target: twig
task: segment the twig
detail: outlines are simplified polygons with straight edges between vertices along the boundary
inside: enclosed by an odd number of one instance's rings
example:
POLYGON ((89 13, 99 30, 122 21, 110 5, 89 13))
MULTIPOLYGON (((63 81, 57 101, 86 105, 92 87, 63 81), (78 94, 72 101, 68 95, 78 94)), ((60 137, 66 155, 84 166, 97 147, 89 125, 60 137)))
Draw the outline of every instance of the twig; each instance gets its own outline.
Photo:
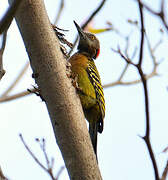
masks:
POLYGON ((144 47, 143 49, 144 43, 144 31, 145 33, 144 24, 143 9, 143 7, 141 3, 141 0, 138 0, 139 4, 138 2, 139 6, 140 15, 141 29, 141 35, 140 48, 139 61, 138 65, 140 68, 138 69, 142 69, 141 68, 143 57, 143 51, 144 47))
MULTIPOLYGON (((129 58, 129 52, 128 54, 129 47, 129 43, 130 35, 129 35, 125 37, 126 42, 125 53, 126 56, 123 55, 121 51, 119 46, 118 45, 118 50, 112 49, 115 53, 117 53, 123 58, 124 58, 127 63, 126 64, 122 72, 117 81, 109 84, 107 85, 102 86, 105 88, 105 87, 109 87, 110 84, 113 86, 116 85, 123 84, 122 80, 127 71, 130 64, 131 63, 133 62, 129 59, 133 59, 134 58, 136 54, 136 49, 137 51, 136 47, 133 53, 131 58, 129 58)), ((129 83, 128 81, 127 83, 129 83)))
POLYGON ((0 22, 0 34, 1 34, 6 30, 7 30, 10 25, 17 10, 21 2, 21 0, 15 0, 9 8, 5 14, 0 22))
MULTIPOLYGON (((90 16, 86 22, 80 27, 83 29, 84 29, 95 16, 101 9, 104 5, 106 1, 107 0, 102 0, 102 2, 100 4, 90 16)), ((72 52, 77 42, 78 38, 78 36, 77 36, 73 44, 73 46, 69 52, 68 54, 70 55, 72 52)))
POLYGON ((168 172, 168 160, 165 167, 165 168, 162 175, 161 180, 166 180, 166 179, 168 172))
POLYGON ((52 180, 55 180, 53 173, 53 161, 50 162, 52 162, 51 165, 48 157, 48 156, 46 152, 46 142, 44 138, 41 139, 43 140, 39 140, 37 137, 36 140, 38 142, 43 153, 46 161, 47 166, 46 170, 47 168, 47 172, 50 176, 52 180))
POLYGON ((56 25, 58 23, 58 19, 59 20, 64 7, 64 0, 61 0, 61 1, 60 5, 59 10, 55 19, 54 25, 56 25))
POLYGON ((1 45, 0 54, 2 55, 4 51, 6 45, 7 33, 7 29, 3 34, 2 47, 1 45))
POLYGON ((165 5, 164 7, 165 1, 166 0, 162 0, 160 7, 160 11, 158 12, 155 11, 148 6, 144 3, 141 3, 146 10, 147 10, 154 15, 160 18, 167 31, 168 31, 168 23, 166 21, 166 17, 164 9, 165 5))
POLYGON ((165 148, 164 149, 162 152, 164 153, 168 152, 168 146, 165 148))
POLYGON ((65 168, 63 165, 58 172, 56 176, 55 180, 58 180, 62 172, 65 168))
POLYGON ((39 166, 47 172, 48 172, 47 168, 44 166, 43 165, 36 157, 30 149, 24 140, 22 134, 19 134, 21 140, 26 149, 36 162, 39 166))
POLYGON ((144 44, 144 24, 143 9, 143 5, 142 5, 140 0, 138 0, 139 9, 140 13, 141 25, 141 35, 140 48, 139 61, 136 67, 137 67, 138 70, 141 77, 142 82, 144 91, 145 99, 145 105, 146 123, 146 132, 144 137, 143 138, 147 146, 152 163, 154 169, 155 177, 156 180, 159 180, 159 176, 158 169, 156 161, 153 150, 151 145, 150 138, 150 121, 149 104, 148 89, 147 85, 147 81, 144 74, 142 67, 143 54, 144 44))
POLYGON ((46 151, 46 146, 45 139, 42 139, 42 143, 41 144, 39 140, 36 142, 39 142, 41 148, 43 152, 46 162, 48 168, 50 168, 50 165, 48 157, 46 151))
MULTIPOLYGON (((137 84, 142 82, 141 79, 136 79, 138 80, 128 81, 124 81, 118 80, 107 84, 103 85, 103 88, 107 88, 116 86, 117 85, 125 85, 125 86, 137 84)), ((150 74, 146 75, 145 76, 146 80, 151 79, 153 77, 158 75, 157 72, 157 68, 158 64, 154 66, 153 70, 150 74)))
POLYGON ((86 22, 82 25, 82 29, 86 29, 84 28, 90 23, 88 22, 92 22, 91 21, 94 17, 101 9, 104 5, 106 1, 107 0, 102 0, 101 4, 99 5, 97 9, 93 12, 86 22))
POLYGON ((7 36, 7 30, 5 30, 3 34, 2 44, 0 50, 0 81, 5 73, 5 70, 3 68, 3 54, 5 49, 7 36))
POLYGON ((53 159, 51 159, 51 163, 50 163, 48 156, 46 152, 45 143, 45 139, 39 140, 37 137, 36 140, 38 142, 43 153, 47 163, 47 168, 42 164, 30 149, 24 140, 22 134, 19 135, 22 142, 26 149, 35 161, 42 169, 48 173, 52 180, 58 180, 58 178, 62 172, 64 168, 62 166, 61 168, 57 174, 56 178, 54 177, 53 172, 53 159))
MULTIPOLYGON (((129 36, 124 39, 127 41, 125 51, 125 56, 121 51, 119 46, 118 49, 119 50, 112 49, 113 51, 114 52, 118 54, 127 62, 121 74, 117 80, 113 82, 103 85, 103 88, 107 88, 116 86, 117 85, 133 85, 142 82, 141 79, 141 78, 136 80, 130 81, 122 81, 123 78, 129 66, 129 64, 133 64, 135 66, 137 65, 133 63, 132 62, 133 57, 134 59, 137 49, 136 47, 131 57, 130 59, 129 56, 128 52, 129 46, 129 36)), ((150 52, 151 57, 153 62, 153 67, 152 71, 148 74, 146 74, 144 75, 146 79, 147 80, 155 76, 158 76, 157 69, 158 65, 160 65, 160 63, 156 62, 156 58, 154 54, 154 53, 162 42, 162 39, 161 39, 155 44, 153 48, 151 46, 148 38, 145 32, 145 36, 147 41, 148 48, 150 52)), ((139 27, 138 29, 140 29, 139 27)))
POLYGON ((7 90, 1 95, 0 99, 6 97, 8 97, 6 96, 10 93, 8 92, 12 92, 11 91, 18 83, 21 79, 25 73, 29 66, 29 61, 27 62, 26 63, 20 73, 19 73, 17 77, 7 90))
POLYGON ((118 45, 118 50, 116 50, 112 48, 112 51, 119 54, 127 63, 128 64, 130 64, 136 66, 136 64, 132 62, 130 58, 125 56, 121 51, 120 47, 118 45))
POLYGON ((23 97, 27 95, 29 95, 33 93, 37 92, 37 90, 33 88, 32 90, 31 88, 31 92, 27 91, 24 91, 14 95, 4 97, 0 98, 0 103, 6 102, 9 101, 14 100, 18 98, 23 97))
POLYGON ((127 63, 124 68, 120 76, 119 75, 118 81, 121 81, 123 78, 129 66, 129 63, 127 63))

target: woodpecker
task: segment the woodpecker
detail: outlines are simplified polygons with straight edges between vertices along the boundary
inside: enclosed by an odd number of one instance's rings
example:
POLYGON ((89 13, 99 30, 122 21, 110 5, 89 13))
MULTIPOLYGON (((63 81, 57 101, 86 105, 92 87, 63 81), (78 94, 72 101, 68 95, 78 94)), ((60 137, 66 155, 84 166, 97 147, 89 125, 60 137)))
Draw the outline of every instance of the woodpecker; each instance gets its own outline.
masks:
POLYGON ((89 123, 89 132, 91 140, 96 157, 97 157, 97 132, 102 133, 103 129, 103 120, 105 116, 105 103, 103 89, 101 83, 100 75, 99 74, 95 64, 94 61, 98 56, 100 52, 100 45, 98 40, 93 34, 86 32, 83 31, 75 21, 74 22, 74 23, 77 29, 79 36, 79 43, 77 48, 78 50, 75 54, 70 57, 69 61, 71 65, 71 69, 74 76, 77 77, 77 86, 78 84, 77 92, 80 98, 85 117, 89 123))

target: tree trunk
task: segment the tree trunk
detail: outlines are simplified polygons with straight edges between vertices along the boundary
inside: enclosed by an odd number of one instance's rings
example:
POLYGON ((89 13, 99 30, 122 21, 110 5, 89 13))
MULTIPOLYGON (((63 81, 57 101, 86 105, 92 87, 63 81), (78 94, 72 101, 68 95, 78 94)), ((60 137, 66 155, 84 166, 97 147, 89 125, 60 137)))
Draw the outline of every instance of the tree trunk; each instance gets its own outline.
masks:
MULTIPOLYGON (((16 15, 16 20, 24 42, 28 54, 30 59, 31 66, 36 77, 36 82, 41 92, 41 94, 45 101, 52 124, 57 143, 60 149, 71 180, 78 180, 82 179, 85 180, 98 180, 102 179, 100 173, 93 150, 85 121, 79 98, 76 94, 75 89, 71 84, 71 80, 66 77, 66 64, 59 47, 59 43, 51 26, 42 0, 23 0, 16 15)), ((9 0, 10 4, 14 0, 9 0)))

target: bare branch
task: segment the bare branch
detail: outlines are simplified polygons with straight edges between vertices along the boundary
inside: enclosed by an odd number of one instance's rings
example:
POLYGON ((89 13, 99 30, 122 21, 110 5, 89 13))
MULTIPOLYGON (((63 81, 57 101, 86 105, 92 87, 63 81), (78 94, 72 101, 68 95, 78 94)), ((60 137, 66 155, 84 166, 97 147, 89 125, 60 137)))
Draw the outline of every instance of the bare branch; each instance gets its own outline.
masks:
POLYGON ((34 154, 30 149, 24 140, 22 134, 19 135, 22 142, 26 149, 29 153, 39 166, 47 172, 48 172, 47 168, 44 166, 43 165, 37 158, 34 154))
POLYGON ((11 92, 21 79, 25 73, 28 68, 30 64, 29 61, 27 61, 20 73, 19 73, 17 77, 7 90, 1 95, 0 99, 7 97, 7 96, 9 93, 10 92, 11 92))
POLYGON ((41 141, 38 139, 35 140, 38 142, 39 142, 40 147, 44 155, 48 169, 50 168, 50 162, 47 155, 46 150, 46 143, 45 139, 42 139, 41 141))
POLYGON ((164 7, 165 1, 166 0, 162 0, 161 3, 160 7, 160 11, 158 12, 155 11, 148 6, 144 3, 141 3, 146 10, 147 10, 154 15, 158 17, 159 17, 166 29, 168 32, 168 23, 166 21, 166 17, 164 9, 165 5, 164 7))
POLYGON ((5 30, 2 37, 3 39, 2 40, 2 44, 0 50, 0 81, 1 79, 5 73, 5 70, 3 68, 3 54, 5 49, 7 36, 7 30, 5 30))
POLYGON ((118 79, 119 82, 122 80, 129 66, 129 63, 127 63, 124 68, 121 74, 118 79))
MULTIPOLYGON (((124 81, 118 80, 107 84, 103 85, 103 88, 107 88, 116 86, 117 85, 125 85, 125 86, 137 84, 142 82, 141 79, 141 78, 136 80, 130 81, 124 81)), ((145 76, 146 80, 153 78, 153 77, 158 75, 157 72, 157 66, 160 64, 156 64, 153 69, 153 70, 150 74, 146 75, 145 76)))
POLYGON ((118 45, 118 50, 112 49, 113 51, 114 52, 119 54, 127 63, 132 65, 135 66, 136 66, 136 64, 132 62, 130 58, 125 56, 121 51, 119 46, 118 45))
MULTIPOLYGON (((126 62, 126 64, 118 79, 116 81, 103 85, 103 88, 113 87, 117 85, 131 85, 136 84, 142 82, 141 79, 141 78, 136 80, 130 81, 122 81, 123 78, 126 73, 129 66, 129 64, 131 64, 135 66, 137 66, 137 64, 131 63, 134 61, 132 61, 136 54, 137 50, 137 48, 135 48, 133 53, 130 59, 128 52, 129 48, 129 36, 125 37, 124 37, 126 41, 126 46, 124 52, 125 52, 124 55, 121 51, 120 47, 118 45, 118 50, 112 49, 115 53, 119 54, 126 62)), ((153 62, 153 66, 152 71, 148 74, 144 74, 144 75, 146 79, 147 80, 155 76, 158 76, 157 69, 157 68, 160 63, 156 62, 156 58, 154 54, 154 53, 162 42, 162 39, 161 39, 155 44, 153 48, 152 48, 148 38, 145 32, 144 33, 144 34, 146 38, 149 51, 153 62)), ((136 25, 137 28, 137 23, 132 23, 135 25, 136 25)), ((132 22, 131 20, 128 21, 132 22)), ((137 29, 140 30, 140 28, 137 29)))
POLYGON ((139 61, 136 67, 137 67, 138 70, 141 77, 142 82, 143 86, 144 93, 145 99, 145 105, 146 123, 146 129, 145 136, 143 138, 147 146, 152 163, 154 170, 155 176, 155 180, 159 180, 159 176, 158 169, 154 153, 151 145, 150 138, 150 121, 149 104, 149 99, 148 92, 147 81, 144 74, 142 67, 143 54, 144 44, 144 24, 143 9, 143 5, 142 5, 140 0, 138 0, 139 9, 140 13, 141 25, 141 35, 140 48, 139 61))
MULTIPOLYGON (((22 134, 21 134, 19 135, 22 142, 26 149, 38 165, 45 171, 46 171, 51 178, 53 180, 57 180, 57 178, 54 178, 53 172, 53 168, 52 164, 53 166, 52 160, 50 164, 50 162, 48 156, 46 152, 45 141, 45 139, 39 140, 37 137, 36 140, 38 142, 43 153, 47 163, 47 169, 34 154, 30 149, 24 140, 22 134)), ((62 166, 57 175, 57 177, 60 176, 61 172, 62 173, 63 168, 62 166)))
POLYGON ((7 30, 10 25, 17 10, 22 0, 17 0, 13 1, 13 2, 5 14, 0 22, 0 34, 1 34, 6 30, 7 30))
POLYGON ((6 102, 9 101, 14 100, 18 98, 25 97, 23 96, 31 95, 31 94, 36 92, 37 90, 33 88, 32 90, 31 88, 31 92, 27 91, 20 92, 20 93, 9 96, 3 97, 0 98, 0 103, 6 102))
POLYGON ((61 0, 60 6, 56 17, 55 20, 54 25, 56 25, 57 24, 59 19, 60 19, 61 14, 64 8, 64 0, 61 0))
POLYGON ((102 0, 101 4, 99 5, 97 9, 93 12, 86 22, 82 25, 82 29, 86 29, 84 28, 90 23, 88 22, 92 22, 91 21, 95 16, 102 8, 104 5, 106 1, 107 0, 102 0))
POLYGON ((165 168, 162 175, 161 180, 166 180, 166 179, 168 172, 168 160, 165 167, 165 168))
POLYGON ((139 6, 140 15, 141 29, 141 35, 140 50, 139 59, 138 66, 140 66, 141 68, 143 56, 143 51, 144 47, 143 49, 144 43, 144 31, 145 33, 144 24, 143 9, 143 7, 141 3, 141 0, 138 0, 139 4, 138 2, 139 6))
POLYGON ((62 172, 65 168, 63 165, 58 172, 56 176, 56 180, 58 180, 62 172))

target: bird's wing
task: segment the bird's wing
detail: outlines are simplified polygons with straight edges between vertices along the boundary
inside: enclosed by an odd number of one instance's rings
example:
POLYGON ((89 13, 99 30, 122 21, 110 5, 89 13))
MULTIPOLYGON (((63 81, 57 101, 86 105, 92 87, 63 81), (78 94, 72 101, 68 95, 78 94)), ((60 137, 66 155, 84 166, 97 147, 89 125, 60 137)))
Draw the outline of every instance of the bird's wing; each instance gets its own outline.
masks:
POLYGON ((101 123, 100 126, 101 126, 100 129, 99 133, 101 131, 102 133, 103 127, 103 121, 105 114, 105 103, 103 89, 101 83, 100 77, 96 67, 93 61, 89 61, 88 67, 87 70, 89 78, 95 90, 95 91, 97 102, 101 111, 102 118, 100 119, 102 119, 100 123, 101 123))

